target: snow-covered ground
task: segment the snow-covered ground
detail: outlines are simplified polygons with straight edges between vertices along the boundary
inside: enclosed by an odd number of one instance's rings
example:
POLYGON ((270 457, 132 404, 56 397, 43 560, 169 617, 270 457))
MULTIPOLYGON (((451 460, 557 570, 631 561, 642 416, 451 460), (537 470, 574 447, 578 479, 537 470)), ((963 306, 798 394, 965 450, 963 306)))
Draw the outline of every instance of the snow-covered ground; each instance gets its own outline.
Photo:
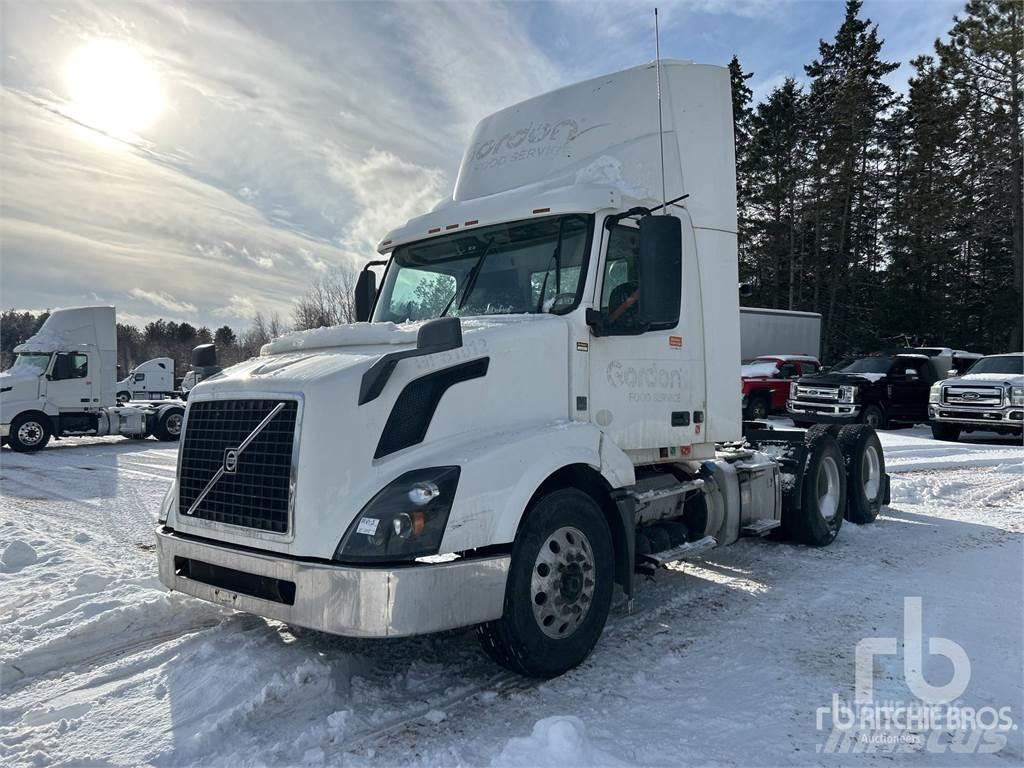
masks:
MULTIPOLYGON (((7 765, 438 765, 542 766, 914 762, 924 764, 1019 764, 1024 757, 1020 727, 995 754, 830 754, 820 750, 829 733, 816 727, 817 709, 853 697, 856 643, 871 636, 903 639, 904 596, 922 597, 926 679, 936 686, 950 680, 949 662, 927 653, 927 637, 946 637, 963 647, 970 661, 970 680, 961 702, 972 707, 1010 707, 1014 723, 1022 724, 1024 508, 1024 451, 1010 439, 972 436, 972 443, 937 443, 922 428, 882 434, 892 480, 892 504, 872 526, 845 525, 833 547, 817 549, 749 539, 642 583, 632 614, 619 605, 595 653, 582 667, 552 682, 525 681, 499 671, 479 652, 471 631, 395 641, 357 641, 304 632, 166 592, 156 579, 152 532, 158 504, 175 470, 176 446, 146 440, 65 440, 32 457, 0 451, 0 764, 7 765)), ((874 658, 874 699, 910 700, 902 654, 874 658)))

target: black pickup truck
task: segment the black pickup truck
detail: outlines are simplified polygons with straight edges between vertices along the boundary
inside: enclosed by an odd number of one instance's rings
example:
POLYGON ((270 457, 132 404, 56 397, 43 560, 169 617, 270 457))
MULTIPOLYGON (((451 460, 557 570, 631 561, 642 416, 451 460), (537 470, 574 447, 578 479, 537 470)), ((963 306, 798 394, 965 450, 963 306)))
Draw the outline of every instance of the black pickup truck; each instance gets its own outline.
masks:
POLYGON ((787 411, 797 426, 808 426, 814 423, 865 423, 880 429, 906 424, 927 423, 929 391, 932 384, 944 377, 936 369, 937 359, 925 352, 908 351, 893 353, 881 353, 841 362, 829 372, 800 378, 791 383, 787 411))

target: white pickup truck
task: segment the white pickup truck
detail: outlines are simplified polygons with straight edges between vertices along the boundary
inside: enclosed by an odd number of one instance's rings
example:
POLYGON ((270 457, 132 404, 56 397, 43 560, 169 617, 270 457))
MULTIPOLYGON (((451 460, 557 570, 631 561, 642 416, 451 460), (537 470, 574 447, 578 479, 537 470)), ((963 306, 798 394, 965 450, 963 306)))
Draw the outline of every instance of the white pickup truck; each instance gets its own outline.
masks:
POLYGON ((157 534, 160 580, 174 590, 299 626, 361 637, 403 636, 476 625, 483 647, 497 662, 526 675, 552 677, 580 663, 593 650, 608 616, 615 586, 632 596, 634 573, 773 531, 810 545, 829 545, 845 519, 871 523, 888 497, 882 448, 870 426, 788 432, 741 421, 735 182, 729 74, 725 68, 666 61, 661 68, 667 197, 676 202, 662 206, 656 66, 642 66, 557 90, 492 114, 480 121, 463 159, 453 197, 385 236, 378 249, 389 258, 379 293, 368 269, 356 285, 360 323, 287 335, 266 345, 261 354, 195 386, 189 397, 176 480, 161 506, 157 534))
POLYGON ((123 405, 117 404, 115 308, 97 306, 54 310, 35 335, 15 348, 16 358, 12 367, 0 374, 0 439, 16 451, 31 452, 44 448, 51 438, 108 435, 142 438, 152 435, 165 442, 179 439, 185 409, 183 403, 142 403, 123 405))

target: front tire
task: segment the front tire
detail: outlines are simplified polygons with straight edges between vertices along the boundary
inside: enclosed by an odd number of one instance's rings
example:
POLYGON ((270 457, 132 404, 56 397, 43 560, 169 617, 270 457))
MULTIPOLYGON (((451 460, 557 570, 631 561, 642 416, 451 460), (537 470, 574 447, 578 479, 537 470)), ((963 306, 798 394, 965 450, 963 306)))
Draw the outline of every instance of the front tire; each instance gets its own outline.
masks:
POLYGON ((579 490, 570 488, 549 492, 532 504, 514 544, 505 595, 503 617, 477 627, 477 635, 486 653, 501 666, 529 677, 550 678, 562 674, 583 662, 597 643, 610 611, 614 578, 614 553, 609 528, 600 508, 593 498, 579 490))
POLYGON ((884 410, 880 405, 874 404, 869 404, 864 406, 860 414, 859 422, 875 429, 885 429, 888 427, 886 415, 884 410))
POLYGON ((932 423, 931 428, 933 438, 937 440, 955 442, 959 439, 961 432, 960 426, 942 423, 932 423))
POLYGON ((35 413, 20 414, 12 420, 8 441, 12 450, 19 452, 33 452, 43 449, 48 443, 52 434, 52 430, 49 418, 43 414, 35 413))
POLYGON ((756 395, 749 400, 744 416, 747 421, 759 421, 767 418, 769 409, 767 400, 764 396, 756 395))
POLYGON ((871 427, 861 424, 844 426, 836 438, 843 455, 847 476, 847 496, 846 519, 855 524, 864 524, 874 522, 883 506, 885 491, 885 472, 884 453, 877 435, 871 427))
POLYGON ((118 404, 123 404, 132 400, 130 391, 120 391, 116 393, 116 400, 118 404))

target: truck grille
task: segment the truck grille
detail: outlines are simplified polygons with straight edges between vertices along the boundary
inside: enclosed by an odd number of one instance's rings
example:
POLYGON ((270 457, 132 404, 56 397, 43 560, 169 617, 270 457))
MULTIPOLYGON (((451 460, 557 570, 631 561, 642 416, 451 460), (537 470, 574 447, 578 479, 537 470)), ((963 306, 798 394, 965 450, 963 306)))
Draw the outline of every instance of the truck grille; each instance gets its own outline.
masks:
POLYGON ((796 394, 798 399, 810 401, 831 402, 838 402, 839 398, 839 388, 819 386, 814 386, 798 384, 796 394))
POLYGON ((288 532, 291 494, 293 448, 298 409, 297 400, 241 399, 190 402, 181 451, 179 481, 179 512, 185 515, 220 469, 226 470, 205 495, 191 516, 216 522, 279 533, 288 532), (234 460, 228 462, 227 453, 238 448, 279 404, 285 405, 243 450, 233 454, 234 460))
POLYGON ((1001 407, 1003 393, 1001 387, 985 386, 954 386, 943 387, 942 394, 942 403, 949 405, 964 406, 1001 407))

